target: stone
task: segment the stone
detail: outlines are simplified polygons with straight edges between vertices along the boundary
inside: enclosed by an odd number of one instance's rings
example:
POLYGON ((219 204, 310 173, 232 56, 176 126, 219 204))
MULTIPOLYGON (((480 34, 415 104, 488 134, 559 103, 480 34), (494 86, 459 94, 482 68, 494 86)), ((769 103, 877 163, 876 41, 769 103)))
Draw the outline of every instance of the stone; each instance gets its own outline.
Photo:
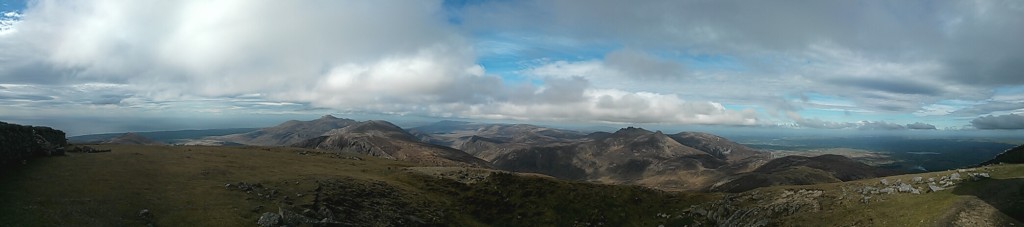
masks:
POLYGON ((890 194, 893 194, 895 191, 896 190, 891 187, 886 187, 888 188, 884 188, 878 191, 881 193, 890 194))
POLYGON ((914 177, 912 180, 913 183, 918 183, 922 182, 922 177, 914 177))
POLYGON ((949 180, 955 180, 953 181, 960 180, 961 180, 961 175, 958 173, 953 173, 949 176, 949 180))
POLYGON ((990 178, 992 177, 988 174, 990 173, 981 173, 977 174, 979 177, 984 178, 990 178))
POLYGON ((139 211, 138 216, 141 217, 146 218, 151 216, 152 215, 149 209, 143 209, 139 211))
POLYGON ((331 221, 335 220, 335 216, 333 212, 329 209, 326 207, 322 207, 318 210, 317 215, 318 213, 319 217, 323 217, 327 220, 331 221))
POLYGON ((886 179, 881 179, 880 182, 883 185, 887 185, 885 186, 889 185, 889 181, 886 179))
POLYGON ((928 182, 935 182, 935 178, 928 178, 928 182))
POLYGON ((871 197, 869 196, 863 196, 863 197, 861 201, 862 203, 866 203, 870 202, 871 197))
POLYGON ((281 221, 281 217, 278 213, 266 212, 260 217, 260 218, 257 222, 258 225, 262 227, 270 227, 278 225, 281 221))
POLYGON ((933 184, 929 184, 928 186, 929 188, 929 192, 935 192, 943 190, 944 188, 941 187, 933 184))
POLYGON ((914 189, 913 188, 911 185, 904 183, 900 183, 899 185, 898 183, 897 189, 899 192, 904 193, 910 192, 914 189))
POLYGON ((319 221, 308 217, 279 207, 279 214, 281 218, 282 225, 293 226, 299 226, 317 223, 319 221))

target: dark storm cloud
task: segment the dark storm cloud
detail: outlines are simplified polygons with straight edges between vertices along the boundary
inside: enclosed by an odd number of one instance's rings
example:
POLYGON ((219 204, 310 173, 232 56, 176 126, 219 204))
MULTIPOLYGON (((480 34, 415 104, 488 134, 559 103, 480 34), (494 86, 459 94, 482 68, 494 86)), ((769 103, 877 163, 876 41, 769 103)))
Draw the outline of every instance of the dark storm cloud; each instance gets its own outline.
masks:
POLYGON ((971 120, 971 125, 978 129, 992 129, 1011 130, 1024 129, 1024 115, 1012 114, 1002 115, 997 116, 993 115, 984 116, 971 120))
POLYGON ((907 123, 906 128, 910 129, 919 130, 933 130, 937 129, 935 125, 920 122, 916 122, 914 123, 908 124, 907 123))

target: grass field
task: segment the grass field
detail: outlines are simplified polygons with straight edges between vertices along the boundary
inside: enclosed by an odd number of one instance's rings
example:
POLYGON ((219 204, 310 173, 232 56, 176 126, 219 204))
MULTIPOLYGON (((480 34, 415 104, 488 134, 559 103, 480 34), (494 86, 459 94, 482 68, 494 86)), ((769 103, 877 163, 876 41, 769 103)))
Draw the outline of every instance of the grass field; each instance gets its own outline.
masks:
MULTIPOLYGON (((253 226, 263 213, 284 210, 297 213, 328 209, 339 223, 358 226, 589 226, 679 226, 692 223, 696 217, 684 215, 691 206, 718 201, 728 194, 665 192, 636 186, 604 185, 556 180, 543 176, 504 173, 486 170, 461 168, 416 167, 408 163, 349 154, 333 154, 290 148, 97 145, 101 149, 112 149, 107 153, 72 153, 67 156, 35 159, 26 164, 0 174, 0 226, 202 226, 253 226), (247 185, 260 185, 254 190, 240 190, 238 184, 247 185), (150 211, 149 215, 138 215, 143 208, 150 211)), ((951 190, 922 194, 875 195, 869 203, 863 203, 856 188, 878 184, 876 179, 818 185, 774 187, 754 190, 771 195, 802 189, 820 190, 825 192, 813 202, 817 210, 790 215, 769 217, 787 225, 808 226, 939 226, 952 225, 973 226, 1019 224, 1024 214, 1024 164, 989 167, 993 179, 967 183, 951 190)), ((914 176, 930 177, 947 172, 896 176, 887 178, 908 180, 914 176)), ((324 218, 321 213, 309 217, 324 218)), ((737 204, 742 207, 757 204, 737 204)))

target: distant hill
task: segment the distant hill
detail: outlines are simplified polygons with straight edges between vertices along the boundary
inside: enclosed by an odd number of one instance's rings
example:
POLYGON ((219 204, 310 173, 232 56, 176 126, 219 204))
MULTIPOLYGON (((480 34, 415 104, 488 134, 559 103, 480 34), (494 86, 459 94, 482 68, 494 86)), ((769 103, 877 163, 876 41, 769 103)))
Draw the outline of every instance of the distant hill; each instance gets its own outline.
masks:
POLYGON ((764 153, 748 147, 731 141, 723 137, 707 133, 695 132, 681 132, 669 136, 669 137, 686 146, 701 150, 718 158, 728 160, 741 160, 760 155, 764 155, 764 153))
POLYGON ((297 143, 320 136, 329 131, 345 127, 358 122, 351 119, 337 118, 330 115, 326 115, 318 119, 310 121, 302 121, 294 120, 288 121, 273 127, 265 128, 243 133, 228 135, 207 137, 206 140, 216 140, 248 145, 273 146, 286 146, 297 143))
MULTIPOLYGON (((132 132, 134 134, 167 144, 185 143, 189 141, 211 136, 218 136, 241 133, 257 130, 257 128, 228 128, 226 129, 210 129, 188 130, 161 131, 145 132, 132 132)), ((93 134, 68 137, 68 142, 77 144, 88 143, 100 143, 122 135, 125 133, 105 133, 103 134, 93 134)))
POLYGON ((1024 145, 1020 145, 1013 148, 1007 150, 1002 153, 998 154, 997 156, 990 160, 982 163, 979 165, 986 165, 1002 163, 1024 163, 1024 145))
MULTIPOLYGON (((503 170, 541 173, 565 179, 584 180, 617 184, 628 183, 668 189, 699 190, 719 179, 737 172, 748 171, 766 159, 768 155, 746 155, 745 159, 729 160, 726 156, 716 157, 715 153, 711 153, 684 145, 659 131, 653 132, 640 128, 628 127, 609 134, 592 134, 572 142, 566 142, 545 146, 531 146, 506 151, 491 160, 496 167, 503 170)), ((735 144, 735 149, 760 153, 754 150, 735 144)), ((712 142, 705 142, 704 149, 717 148, 712 142)), ((720 143, 733 145, 725 140, 719 140, 720 143)), ((725 154, 718 151, 719 156, 725 154)))
POLYGON ((102 144, 112 144, 135 145, 165 145, 167 144, 157 141, 153 140, 137 134, 129 132, 102 142, 102 144))
POLYGON ((870 166, 841 155, 822 155, 813 157, 789 156, 773 159, 751 172, 728 178, 728 180, 718 183, 710 189, 714 191, 740 192, 762 187, 781 185, 806 185, 847 181, 887 176, 897 174, 895 171, 870 166))
POLYGON ((490 167, 489 163, 459 150, 448 147, 425 143, 418 140, 412 135, 401 128, 386 121, 371 120, 363 122, 353 123, 343 128, 331 130, 323 135, 312 138, 292 144, 293 147, 310 148, 323 150, 356 153, 389 159, 407 161, 432 166, 457 166, 490 167))

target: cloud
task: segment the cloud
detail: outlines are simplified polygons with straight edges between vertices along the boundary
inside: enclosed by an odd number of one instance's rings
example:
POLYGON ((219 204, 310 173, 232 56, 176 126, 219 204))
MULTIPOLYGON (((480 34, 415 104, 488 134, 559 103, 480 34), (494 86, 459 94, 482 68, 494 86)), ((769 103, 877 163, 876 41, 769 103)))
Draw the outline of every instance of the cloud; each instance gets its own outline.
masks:
POLYGON ((1013 130, 1024 129, 1024 115, 1012 114, 1008 114, 1006 115, 991 115, 979 117, 974 119, 970 121, 971 125, 978 129, 983 129, 987 130, 994 129, 1009 130, 1013 130))
POLYGON ((802 127, 894 129, 915 127, 879 121, 833 122, 816 116, 790 117, 794 111, 842 111, 854 119, 862 113, 884 114, 919 113, 929 116, 999 114, 1020 109, 1020 103, 1009 97, 993 98, 993 88, 1023 85, 1024 44, 1013 38, 1024 36, 1024 7, 1015 1, 858 3, 828 1, 755 3, 740 1, 646 1, 642 2, 553 0, 549 1, 487 1, 448 6, 439 0, 414 1, 318 2, 255 0, 198 1, 130 1, 100 0, 71 2, 39 0, 21 12, 0 16, 0 79, 6 89, 0 89, 0 103, 19 108, 0 110, 2 116, 74 108, 163 110, 206 102, 198 108, 208 112, 226 108, 273 112, 320 110, 432 116, 663 123, 756 125, 768 122, 794 123, 802 127), (983 104, 959 110, 939 104, 952 99, 983 104), (844 105, 829 105, 804 94, 843 98, 844 105))
POLYGON ((836 122, 823 120, 816 118, 804 118, 799 116, 794 113, 790 112, 789 115, 797 126, 801 127, 821 129, 842 129, 846 128, 855 127, 857 124, 846 122, 836 122))
POLYGON ((749 109, 737 110, 727 109, 721 103, 701 101, 685 101, 674 95, 643 92, 631 92, 613 89, 601 89, 589 88, 583 91, 581 100, 575 102, 555 103, 533 103, 527 104, 497 103, 466 106, 462 108, 449 108, 464 110, 456 113, 462 116, 481 118, 506 119, 525 119, 555 121, 594 121, 624 123, 664 123, 687 124, 744 125, 756 125, 760 123, 756 112, 749 109))
MULTIPOLYGON (((571 40, 574 46, 583 45, 620 44, 642 52, 660 51, 696 59, 699 65, 686 64, 687 81, 648 83, 657 91, 668 91, 672 87, 658 88, 661 83, 683 88, 681 94, 688 97, 704 95, 713 92, 718 99, 766 105, 756 98, 729 93, 732 88, 716 89, 739 83, 757 85, 757 89, 739 88, 748 91, 769 94, 810 92, 850 98, 859 110, 890 113, 911 113, 931 104, 950 99, 986 100, 994 87, 1024 84, 1019 72, 1024 70, 1024 44, 1011 38, 1024 36, 1024 27, 1016 21, 1024 21, 1024 5, 1013 1, 995 1, 860 3, 830 1, 754 3, 742 1, 679 1, 661 0, 638 2, 604 1, 538 0, 534 1, 497 1, 469 4, 458 15, 467 29, 477 32, 500 32, 571 40), (712 65, 727 72, 708 70, 707 64, 712 65)), ((603 72, 599 66, 611 65, 607 54, 603 60, 586 60, 562 65, 603 72)), ((594 79, 595 85, 613 84, 594 79)), ((761 98, 762 94, 745 94, 761 98)), ((643 85, 629 85, 631 89, 643 85)))
POLYGON ((906 128, 916 130, 933 130, 937 129, 935 125, 920 122, 916 122, 914 123, 908 124, 907 123, 906 128))
POLYGON ((604 63, 610 68, 615 69, 631 78, 654 80, 679 79, 684 73, 685 67, 680 63, 673 61, 663 60, 641 51, 627 48, 610 52, 605 55, 604 63))
POLYGON ((857 123, 857 129, 866 130, 900 130, 907 128, 903 125, 882 121, 862 121, 857 123))
POLYGON ((994 112, 1018 110, 1024 108, 1024 102, 1016 102, 994 101, 991 101, 980 104, 974 105, 964 108, 953 111, 949 114, 956 116, 975 116, 994 113, 994 112))

